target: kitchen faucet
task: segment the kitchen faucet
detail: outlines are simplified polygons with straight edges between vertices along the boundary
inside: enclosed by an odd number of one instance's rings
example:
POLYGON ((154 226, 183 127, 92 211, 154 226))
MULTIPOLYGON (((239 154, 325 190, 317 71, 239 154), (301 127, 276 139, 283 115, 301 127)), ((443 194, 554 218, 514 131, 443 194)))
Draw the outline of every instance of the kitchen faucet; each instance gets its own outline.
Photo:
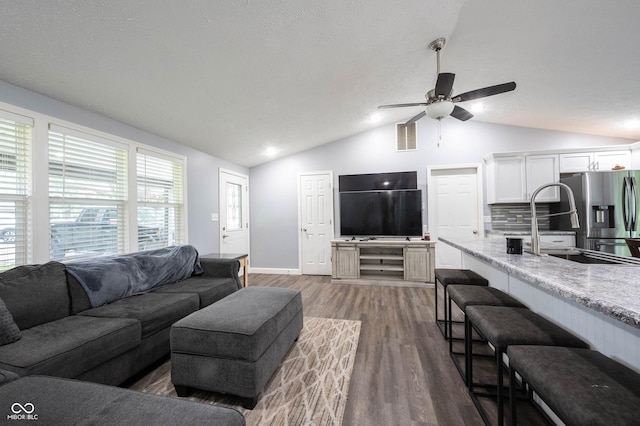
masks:
POLYGON ((563 183, 556 182, 554 183, 544 184, 538 188, 532 193, 530 202, 531 210, 531 253, 540 256, 538 218, 548 217, 569 214, 572 228, 579 228, 579 222, 576 208, 574 195, 573 192, 569 186, 563 183), (540 191, 551 186, 557 186, 566 190, 569 203, 569 211, 538 216, 536 215, 535 198, 540 191))

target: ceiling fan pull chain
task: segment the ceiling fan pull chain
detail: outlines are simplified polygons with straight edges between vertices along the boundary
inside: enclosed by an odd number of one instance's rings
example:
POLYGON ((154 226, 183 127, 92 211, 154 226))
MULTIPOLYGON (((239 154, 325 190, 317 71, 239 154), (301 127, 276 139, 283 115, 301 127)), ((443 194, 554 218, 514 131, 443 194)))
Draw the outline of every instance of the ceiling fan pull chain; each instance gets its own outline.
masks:
POLYGON ((438 140, 437 145, 438 149, 440 147, 440 143, 442 139, 441 123, 442 121, 441 119, 437 119, 438 125, 438 140))

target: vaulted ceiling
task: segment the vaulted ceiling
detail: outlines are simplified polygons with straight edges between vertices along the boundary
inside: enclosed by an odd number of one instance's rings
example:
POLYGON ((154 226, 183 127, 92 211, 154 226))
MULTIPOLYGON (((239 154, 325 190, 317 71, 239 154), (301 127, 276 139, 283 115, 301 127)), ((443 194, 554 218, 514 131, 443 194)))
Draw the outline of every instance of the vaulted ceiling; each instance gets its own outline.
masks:
POLYGON ((485 108, 472 120, 618 137, 640 140, 640 31, 637 26, 640 4, 637 0, 606 2, 599 0, 399 0, 304 1, 116 0, 0 0, 0 79, 249 167, 271 160, 264 151, 274 147, 278 157, 298 152, 385 124, 404 120, 420 112, 420 108, 375 110, 380 103, 421 102, 436 80, 436 54, 426 47, 435 38, 444 37, 448 40, 442 52, 442 71, 456 73, 454 93, 516 80, 516 91, 484 99, 485 108), (378 123, 369 119, 374 112, 380 113, 378 123))

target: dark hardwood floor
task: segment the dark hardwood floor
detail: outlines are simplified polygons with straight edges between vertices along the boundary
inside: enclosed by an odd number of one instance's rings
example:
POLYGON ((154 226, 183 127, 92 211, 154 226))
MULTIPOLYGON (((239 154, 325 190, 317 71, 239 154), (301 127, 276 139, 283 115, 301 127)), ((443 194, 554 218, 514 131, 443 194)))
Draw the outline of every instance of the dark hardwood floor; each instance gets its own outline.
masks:
POLYGON ((483 425, 482 421, 449 355, 447 344, 434 323, 434 287, 397 287, 370 285, 332 284, 330 278, 325 276, 288 276, 251 274, 249 281, 251 285, 258 285, 293 288, 302 291, 305 316, 312 316, 363 321, 343 425, 483 425))

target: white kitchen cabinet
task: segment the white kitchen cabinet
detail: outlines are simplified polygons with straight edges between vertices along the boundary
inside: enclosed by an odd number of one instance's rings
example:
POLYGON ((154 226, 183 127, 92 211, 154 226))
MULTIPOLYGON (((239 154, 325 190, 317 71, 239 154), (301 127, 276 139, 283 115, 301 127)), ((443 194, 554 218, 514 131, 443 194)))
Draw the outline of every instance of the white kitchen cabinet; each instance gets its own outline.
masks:
MULTIPOLYGON (((526 199, 530 200, 534 191, 542 185, 559 181, 559 160, 558 155, 552 154, 546 154, 542 155, 527 155, 525 163, 526 167, 526 180, 527 194, 526 199)), ((546 188, 539 193, 536 198, 536 202, 556 202, 560 201, 560 188, 556 186, 552 187, 546 188)))
MULTIPOLYGON (((487 159, 487 203, 524 203, 529 202, 531 194, 540 186, 544 184, 559 181, 559 169, 558 156, 554 154, 543 154, 539 155, 492 156, 487 159)), ((542 202, 554 202, 559 201, 559 192, 557 188, 549 188, 542 191, 535 200, 542 202)))
POLYGON ((621 166, 627 168, 631 168, 631 150, 618 150, 615 151, 581 152, 577 153, 566 153, 560 154, 560 173, 570 173, 590 171, 608 171, 617 166, 621 166))
POLYGON ((594 153, 594 166, 596 171, 607 171, 611 170, 615 167, 620 166, 629 169, 631 168, 631 150, 621 151, 599 152, 594 153))
POLYGON ((591 168, 594 162, 594 153, 590 152, 581 152, 579 153, 567 153, 559 155, 560 173, 569 173, 587 171, 591 170, 591 168))
POLYGON ((553 244, 559 247, 576 247, 576 239, 575 235, 553 235, 547 234, 549 235, 540 235, 540 244, 553 244))
POLYGON ((487 160, 487 203, 501 203, 522 202, 526 202, 526 177, 525 156, 510 156, 506 157, 492 157, 487 160))

